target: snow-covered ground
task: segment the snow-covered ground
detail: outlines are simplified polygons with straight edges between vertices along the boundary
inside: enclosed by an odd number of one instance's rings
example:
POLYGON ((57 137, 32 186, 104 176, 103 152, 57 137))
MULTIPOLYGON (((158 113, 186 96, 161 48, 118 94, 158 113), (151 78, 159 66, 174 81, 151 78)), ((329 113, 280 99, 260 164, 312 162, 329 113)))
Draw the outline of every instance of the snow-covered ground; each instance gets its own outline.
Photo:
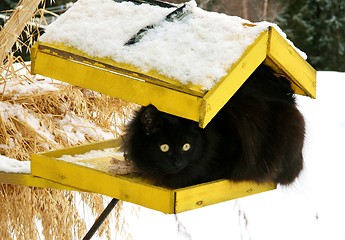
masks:
POLYGON ((318 72, 317 79, 317 99, 312 99, 298 95, 298 103, 307 123, 307 132, 304 153, 305 166, 302 176, 290 187, 280 188, 276 190, 218 204, 200 209, 182 213, 177 215, 178 223, 173 215, 167 215, 141 207, 136 214, 132 214, 133 208, 139 208, 131 204, 125 204, 125 217, 133 240, 149 239, 154 240, 162 239, 169 240, 185 239, 202 240, 216 239, 221 240, 225 239, 278 240, 304 240, 308 239, 319 240, 345 240, 345 196, 344 192, 345 174, 345 96, 342 91, 345 87, 345 73, 331 72, 318 72))

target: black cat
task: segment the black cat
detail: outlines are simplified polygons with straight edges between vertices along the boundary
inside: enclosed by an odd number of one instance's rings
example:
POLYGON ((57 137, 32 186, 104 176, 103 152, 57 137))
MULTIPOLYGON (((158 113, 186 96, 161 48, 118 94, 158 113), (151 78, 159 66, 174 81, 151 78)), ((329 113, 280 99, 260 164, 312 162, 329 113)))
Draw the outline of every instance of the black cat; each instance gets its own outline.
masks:
POLYGON ((198 127, 198 123, 185 119, 161 112, 152 105, 141 108, 127 126, 124 138, 124 143, 126 158, 132 161, 135 166, 142 174, 146 178, 157 184, 173 188, 178 188, 213 180, 224 178, 236 181, 274 182, 286 185, 291 184, 298 176, 303 167, 302 151, 305 133, 305 123, 302 115, 297 108, 290 82, 283 77, 276 77, 269 67, 261 65, 217 114, 204 130, 198 127))

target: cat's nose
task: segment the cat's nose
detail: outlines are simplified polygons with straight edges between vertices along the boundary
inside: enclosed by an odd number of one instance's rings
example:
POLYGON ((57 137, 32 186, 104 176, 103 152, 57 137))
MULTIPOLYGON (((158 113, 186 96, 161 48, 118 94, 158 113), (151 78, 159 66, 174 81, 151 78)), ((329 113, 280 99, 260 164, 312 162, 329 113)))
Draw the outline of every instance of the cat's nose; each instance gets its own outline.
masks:
POLYGON ((182 165, 182 161, 180 160, 176 160, 174 163, 175 166, 177 167, 181 167, 182 165))

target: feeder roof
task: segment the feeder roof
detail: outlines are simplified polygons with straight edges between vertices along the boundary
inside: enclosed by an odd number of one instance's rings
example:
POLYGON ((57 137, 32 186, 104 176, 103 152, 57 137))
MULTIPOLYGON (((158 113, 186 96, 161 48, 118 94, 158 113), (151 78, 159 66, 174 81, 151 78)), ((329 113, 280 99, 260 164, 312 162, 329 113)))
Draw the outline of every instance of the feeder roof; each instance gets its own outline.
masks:
POLYGON ((305 61, 305 54, 295 48, 276 25, 267 22, 253 23, 240 18, 202 10, 192 1, 185 4, 166 8, 147 4, 136 5, 130 2, 115 2, 111 0, 80 0, 58 19, 46 28, 46 32, 32 48, 32 72, 50 77, 142 105, 154 104, 161 111, 198 122, 200 127, 204 128, 261 63, 268 65, 278 74, 286 76, 291 82, 295 93, 315 97, 316 89, 316 71, 305 61), (180 10, 184 13, 178 19, 170 18, 172 12, 180 10), (143 35, 132 44, 128 44, 139 33, 143 35))
POLYGON ((262 32, 268 30, 268 26, 272 26, 285 36, 276 25, 267 22, 253 23, 237 17, 203 10, 196 6, 195 2, 191 1, 186 4, 186 11, 190 12, 181 21, 164 21, 165 17, 175 9, 173 8, 164 8, 147 4, 136 5, 131 2, 123 2, 119 3, 112 0, 79 0, 72 8, 47 27, 46 32, 39 40, 44 43, 63 44, 77 49, 86 53, 92 57, 109 58, 119 63, 131 64, 144 73, 150 70, 154 70, 165 76, 178 80, 184 84, 190 83, 201 86, 203 90, 209 90, 223 77, 227 74, 228 69, 235 63, 262 32), (127 41, 141 29, 147 26, 154 26, 136 44, 124 45, 127 41))

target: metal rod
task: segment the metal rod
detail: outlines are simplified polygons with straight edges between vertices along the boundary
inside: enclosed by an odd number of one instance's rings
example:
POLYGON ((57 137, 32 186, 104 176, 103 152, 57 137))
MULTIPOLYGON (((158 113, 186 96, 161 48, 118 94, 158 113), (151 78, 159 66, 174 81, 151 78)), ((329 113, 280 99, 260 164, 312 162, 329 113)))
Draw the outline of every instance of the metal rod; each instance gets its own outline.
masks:
POLYGON ((90 240, 101 225, 108 216, 114 207, 115 207, 119 200, 115 198, 114 197, 105 209, 101 214, 96 220, 95 222, 88 232, 84 237, 83 240, 90 240))
POLYGON ((114 0, 117 2, 124 2, 122 1, 132 2, 136 4, 148 4, 162 7, 167 8, 172 8, 172 7, 176 8, 177 5, 166 2, 161 1, 157 0, 114 0))
MULTIPOLYGON (((188 5, 184 4, 182 6, 178 7, 173 11, 166 16, 164 20, 169 22, 178 21, 182 20, 185 16, 189 14, 191 12, 185 7, 188 5)), ((158 26, 161 22, 160 23, 149 25, 143 28, 142 28, 124 44, 126 46, 131 45, 136 43, 151 29, 153 29, 158 26)))

